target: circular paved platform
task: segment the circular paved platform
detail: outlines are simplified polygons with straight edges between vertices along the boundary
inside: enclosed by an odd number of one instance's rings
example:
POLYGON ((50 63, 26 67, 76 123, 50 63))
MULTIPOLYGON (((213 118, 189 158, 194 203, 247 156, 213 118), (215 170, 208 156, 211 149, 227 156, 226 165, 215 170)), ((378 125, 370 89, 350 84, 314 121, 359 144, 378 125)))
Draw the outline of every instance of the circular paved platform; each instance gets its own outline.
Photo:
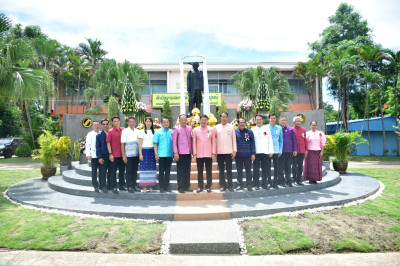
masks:
MULTIPOLYGON (((7 193, 12 200, 27 205, 44 208, 105 216, 163 220, 202 220, 223 219, 265 215, 282 212, 293 211, 324 206, 330 206, 343 204, 366 197, 376 192, 380 186, 378 181, 365 175, 350 173, 339 176, 337 172, 323 169, 323 180, 316 185, 307 183, 303 186, 298 186, 266 190, 251 191, 219 192, 218 179, 218 172, 214 163, 213 170, 213 193, 189 193, 179 194, 176 190, 176 167, 174 163, 171 174, 171 186, 174 192, 162 194, 158 192, 146 193, 137 192, 133 194, 121 190, 119 194, 107 193, 96 193, 91 186, 90 167, 86 165, 80 165, 74 170, 65 171, 61 176, 50 177, 49 181, 43 181, 40 177, 20 182, 10 187, 7 193)), ((192 164, 191 184, 193 189, 197 188, 197 172, 192 164)), ((234 181, 237 175, 234 169, 234 181)))

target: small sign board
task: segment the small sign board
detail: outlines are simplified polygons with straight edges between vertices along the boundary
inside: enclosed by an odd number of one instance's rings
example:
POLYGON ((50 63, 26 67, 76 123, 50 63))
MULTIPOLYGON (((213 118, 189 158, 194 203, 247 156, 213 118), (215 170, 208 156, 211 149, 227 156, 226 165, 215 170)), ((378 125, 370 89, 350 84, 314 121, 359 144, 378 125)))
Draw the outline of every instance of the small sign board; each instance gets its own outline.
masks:
POLYGON ((92 123, 92 120, 88 117, 86 117, 82 119, 82 123, 83 127, 87 128, 91 127, 92 123))
MULTIPOLYGON (((180 106, 180 93, 153 93, 152 96, 152 108, 162 108, 164 104, 164 102, 167 98, 169 100, 170 106, 180 106)), ((210 106, 211 105, 221 106, 222 102, 222 94, 223 93, 220 92, 216 93, 209 93, 210 102, 210 106)), ((185 105, 189 105, 188 99, 188 95, 189 94, 185 93, 185 105)))

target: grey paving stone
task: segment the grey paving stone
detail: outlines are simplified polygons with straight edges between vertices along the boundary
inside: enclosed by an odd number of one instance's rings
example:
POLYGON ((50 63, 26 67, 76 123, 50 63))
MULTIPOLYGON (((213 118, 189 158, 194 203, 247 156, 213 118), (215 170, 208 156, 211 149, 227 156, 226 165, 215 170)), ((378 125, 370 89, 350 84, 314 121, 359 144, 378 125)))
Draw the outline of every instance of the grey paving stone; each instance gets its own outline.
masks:
POLYGON ((172 221, 171 230, 170 253, 173 254, 240 254, 240 249, 239 240, 232 220, 217 220, 213 221, 172 221))

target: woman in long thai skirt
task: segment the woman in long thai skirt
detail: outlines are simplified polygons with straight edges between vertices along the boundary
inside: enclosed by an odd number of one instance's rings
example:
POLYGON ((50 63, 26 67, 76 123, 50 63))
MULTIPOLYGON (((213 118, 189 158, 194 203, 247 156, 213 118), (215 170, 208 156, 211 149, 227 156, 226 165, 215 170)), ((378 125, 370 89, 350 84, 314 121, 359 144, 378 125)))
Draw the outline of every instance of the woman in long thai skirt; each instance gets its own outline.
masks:
POLYGON ((317 184, 317 181, 322 181, 322 159, 324 148, 326 141, 325 134, 321 131, 317 131, 317 123, 313 120, 310 125, 311 130, 306 133, 306 139, 308 147, 308 152, 306 152, 306 157, 304 163, 303 180, 309 180, 309 184, 317 184))
POLYGON ((151 117, 147 117, 145 120, 145 127, 140 133, 138 137, 139 139, 139 151, 140 169, 139 184, 143 189, 143 193, 146 193, 148 188, 150 192, 154 189, 152 187, 156 185, 156 179, 157 181, 156 172, 156 162, 154 152, 154 146, 153 142, 154 130, 153 121, 151 117))

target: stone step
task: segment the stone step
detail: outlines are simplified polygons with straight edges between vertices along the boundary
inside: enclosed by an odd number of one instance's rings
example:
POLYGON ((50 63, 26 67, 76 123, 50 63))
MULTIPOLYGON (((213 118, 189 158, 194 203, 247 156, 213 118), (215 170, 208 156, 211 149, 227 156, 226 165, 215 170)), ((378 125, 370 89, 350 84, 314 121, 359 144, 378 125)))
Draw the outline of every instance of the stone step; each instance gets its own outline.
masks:
POLYGON ((173 221, 171 224, 170 251, 171 254, 239 254, 240 252, 239 238, 232 220, 220 220, 216 221, 198 221, 194 222, 190 221, 173 221))
MULTIPOLYGON (((275 191, 283 194, 272 195, 275 190, 264 191, 265 195, 260 195, 258 191, 246 192, 222 193, 225 199, 221 200, 216 199, 214 193, 200 193, 201 198, 207 195, 214 197, 211 201, 205 200, 177 200, 178 196, 174 193, 167 193, 163 194, 157 193, 138 193, 130 194, 121 192, 114 198, 100 197, 107 194, 93 192, 92 196, 83 196, 61 193, 52 189, 50 184, 58 177, 51 177, 47 183, 40 178, 36 178, 22 181, 10 187, 7 192, 11 199, 20 203, 37 207, 106 216, 163 220, 186 219, 209 219, 225 217, 234 218, 264 215, 283 212, 293 211, 325 206, 334 206, 343 204, 366 197, 376 192, 380 186, 378 181, 365 175, 354 173, 348 173, 340 176, 341 182, 324 189, 322 182, 315 185, 304 186, 312 190, 300 192, 294 188, 282 188, 275 191), (140 198, 144 198, 147 200, 130 200, 127 195, 140 198), (234 198, 226 198, 230 194, 238 195, 234 198), (246 197, 249 193, 253 194, 253 197, 246 197), (224 207, 221 202, 225 203, 224 207), (167 198, 172 200, 165 200, 167 198)), ((328 176, 334 171, 328 171, 328 176)), ((62 180, 61 176, 57 179, 62 180)))
MULTIPOLYGON (((119 194, 115 194, 110 191, 109 193, 96 193, 91 185, 91 177, 83 176, 77 174, 72 171, 65 171, 62 176, 56 176, 49 178, 48 183, 49 187, 59 192, 68 194, 88 197, 107 198, 121 198, 135 200, 152 200, 155 198, 161 200, 186 200, 202 200, 229 199, 238 198, 261 197, 271 196, 292 193, 297 193, 309 191, 314 189, 314 186, 319 189, 335 185, 340 181, 340 177, 338 173, 334 171, 327 171, 328 173, 324 176, 323 180, 316 185, 305 184, 304 186, 297 186, 266 190, 264 189, 249 191, 246 189, 240 191, 220 193, 219 190, 220 187, 218 182, 213 182, 211 187, 213 192, 208 194, 205 190, 201 193, 177 193, 177 185, 176 180, 171 180, 170 185, 173 193, 167 193, 161 194, 158 190, 156 191, 144 193, 140 192, 130 193, 121 190, 119 194), (222 195, 224 196, 218 196, 218 194, 222 195)), ((191 190, 196 190, 198 188, 198 184, 197 180, 192 180, 190 186, 191 190)), ((207 184, 206 179, 203 184, 207 184)), ((235 185, 236 179, 233 180, 235 185)))

